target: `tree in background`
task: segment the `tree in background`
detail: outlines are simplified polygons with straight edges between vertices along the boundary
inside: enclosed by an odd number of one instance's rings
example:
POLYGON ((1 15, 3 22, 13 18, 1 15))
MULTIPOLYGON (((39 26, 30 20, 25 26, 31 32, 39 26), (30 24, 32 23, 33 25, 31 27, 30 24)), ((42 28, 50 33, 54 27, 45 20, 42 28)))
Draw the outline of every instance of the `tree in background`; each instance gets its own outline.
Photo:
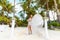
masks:
MULTIPOLYGON (((1 17, 4 17, 4 21, 6 18, 8 22, 9 20, 7 19, 9 19, 8 16, 8 14, 13 12, 13 7, 11 3, 8 2, 10 1, 5 0, 1 1, 3 0, 0 0, 0 6, 2 6, 2 10, 0 10, 1 17), (4 12, 6 14, 7 14, 5 18, 4 12), (6 13, 6 12, 7 12, 8 13, 6 13)), ((2 19, 3 21, 3 18, 2 19)), ((6 22, 6 21, 5 20, 5 22, 6 22)), ((9 23, 10 23, 11 22, 9 22, 9 23)))

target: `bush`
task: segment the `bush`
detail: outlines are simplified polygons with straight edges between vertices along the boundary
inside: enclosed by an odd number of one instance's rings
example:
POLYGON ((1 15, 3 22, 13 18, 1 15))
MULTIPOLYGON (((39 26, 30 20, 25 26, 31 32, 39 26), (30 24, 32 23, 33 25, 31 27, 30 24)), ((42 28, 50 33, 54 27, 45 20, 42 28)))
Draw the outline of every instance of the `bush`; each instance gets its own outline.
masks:
POLYGON ((8 19, 8 18, 4 16, 0 16, 0 24, 9 24, 10 23, 10 19, 8 19))
POLYGON ((17 19, 16 21, 16 25, 19 27, 23 26, 22 27, 28 26, 27 25, 27 21, 25 20, 21 20, 17 19))
POLYGON ((48 23, 49 28, 51 28, 51 26, 55 27, 56 28, 60 28, 60 23, 55 21, 50 21, 52 22, 48 23))

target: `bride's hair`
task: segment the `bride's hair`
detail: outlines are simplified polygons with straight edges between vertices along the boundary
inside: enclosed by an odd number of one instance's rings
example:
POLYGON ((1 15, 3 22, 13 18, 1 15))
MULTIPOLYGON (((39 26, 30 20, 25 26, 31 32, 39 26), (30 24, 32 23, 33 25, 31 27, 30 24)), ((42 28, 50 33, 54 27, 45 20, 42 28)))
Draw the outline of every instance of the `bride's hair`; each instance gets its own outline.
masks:
POLYGON ((31 18, 33 15, 30 15, 31 18))

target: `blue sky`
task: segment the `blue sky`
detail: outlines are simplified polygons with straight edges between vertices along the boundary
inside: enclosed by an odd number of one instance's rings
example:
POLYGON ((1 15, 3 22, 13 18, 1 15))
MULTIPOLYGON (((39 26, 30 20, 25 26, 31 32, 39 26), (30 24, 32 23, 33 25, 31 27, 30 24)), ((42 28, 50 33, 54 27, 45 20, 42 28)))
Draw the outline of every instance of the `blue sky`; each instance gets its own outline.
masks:
MULTIPOLYGON (((14 0, 7 0, 11 3, 14 3, 14 0)), ((18 1, 20 0, 15 0, 16 3, 20 2, 18 1)))

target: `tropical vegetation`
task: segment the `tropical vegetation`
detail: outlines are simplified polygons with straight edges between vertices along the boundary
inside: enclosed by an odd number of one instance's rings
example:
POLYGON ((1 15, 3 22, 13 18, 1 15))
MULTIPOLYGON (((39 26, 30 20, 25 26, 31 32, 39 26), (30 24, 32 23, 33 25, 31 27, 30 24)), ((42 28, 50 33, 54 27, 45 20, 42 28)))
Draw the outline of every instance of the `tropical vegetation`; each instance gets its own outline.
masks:
MULTIPOLYGON (((53 7, 56 12, 56 8, 54 0, 22 0, 22 3, 21 1, 21 0, 20 0, 19 4, 20 4, 23 9, 24 10, 22 10, 19 12, 18 12, 20 16, 23 20, 20 20, 17 16, 13 16, 16 18, 16 23, 15 21, 17 27, 18 26, 27 26, 27 20, 31 14, 32 15, 34 16, 34 14, 38 13, 42 15, 42 17, 45 17, 44 11, 53 10, 53 7), (27 15, 28 16, 24 17, 25 13, 27 15), (40 9, 40 10, 39 11, 39 9, 40 9), (42 9, 42 10, 41 11, 41 9, 42 9)), ((9 17, 8 14, 10 13, 14 13, 15 12, 14 9, 14 5, 11 4, 11 2, 10 4, 8 0, 2 0, 4 1, 0 0, 0 5, 2 8, 2 10, 0 10, 0 23, 4 23, 3 22, 6 24, 9 24, 9 26, 12 20, 12 17, 9 17), (3 15, 6 14, 8 15, 3 15)), ((60 9, 60 5, 59 0, 56 0, 57 5, 57 9, 60 9)), ((54 22, 53 24, 51 23, 48 25, 52 24, 51 25, 55 24, 54 22)))

